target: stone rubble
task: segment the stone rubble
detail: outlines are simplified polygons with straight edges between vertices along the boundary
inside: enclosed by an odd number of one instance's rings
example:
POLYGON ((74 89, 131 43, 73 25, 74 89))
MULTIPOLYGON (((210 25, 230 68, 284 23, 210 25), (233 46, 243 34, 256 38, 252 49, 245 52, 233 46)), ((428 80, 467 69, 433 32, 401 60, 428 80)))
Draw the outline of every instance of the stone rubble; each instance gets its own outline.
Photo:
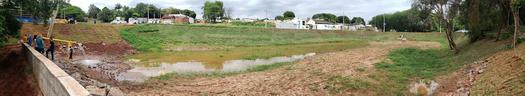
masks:
POLYGON ((486 61, 480 61, 476 62, 468 67, 462 74, 465 74, 465 77, 460 79, 457 83, 458 87, 455 92, 451 92, 446 95, 449 96, 469 96, 470 94, 470 90, 474 83, 477 75, 482 74, 487 66, 488 61, 484 60, 486 61))

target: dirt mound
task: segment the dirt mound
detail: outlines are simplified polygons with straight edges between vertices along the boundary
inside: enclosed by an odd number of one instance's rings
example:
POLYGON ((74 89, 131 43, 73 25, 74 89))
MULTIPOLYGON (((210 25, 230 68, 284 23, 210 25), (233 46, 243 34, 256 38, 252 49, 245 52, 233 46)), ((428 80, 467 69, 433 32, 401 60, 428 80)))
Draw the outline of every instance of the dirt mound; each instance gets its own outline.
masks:
POLYGON ((17 45, 10 45, 12 46, 7 46, 1 49, 2 53, 0 53, 0 93, 1 95, 14 96, 36 96, 40 94, 40 91, 39 91, 37 82, 33 76, 29 63, 25 60, 25 56, 21 51, 21 46, 17 45))
POLYGON ((110 44, 102 43, 88 43, 84 44, 86 47, 87 54, 92 55, 103 55, 120 56, 130 54, 134 52, 135 52, 131 46, 127 43, 122 41, 120 42, 110 44))

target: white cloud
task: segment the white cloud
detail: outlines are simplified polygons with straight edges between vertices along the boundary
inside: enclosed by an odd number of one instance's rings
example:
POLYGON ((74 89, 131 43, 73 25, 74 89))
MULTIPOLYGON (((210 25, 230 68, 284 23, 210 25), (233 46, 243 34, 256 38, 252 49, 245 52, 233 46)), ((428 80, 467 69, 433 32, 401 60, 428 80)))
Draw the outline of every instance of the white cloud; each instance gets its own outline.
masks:
MULTIPOLYGON (((288 10, 295 12, 296 16, 302 18, 310 17, 314 14, 323 12, 336 14, 337 15, 346 15, 352 17, 362 17, 369 21, 374 16, 379 14, 388 13, 405 10, 410 8, 410 0, 223 0, 225 8, 231 8, 233 12, 233 16, 236 18, 266 18, 264 17, 272 18, 279 15, 288 10)), ((70 3, 81 8, 85 11, 87 11, 90 4, 95 4, 98 8, 106 7, 113 8, 115 4, 119 3, 123 5, 132 7, 141 2, 153 4, 162 8, 173 7, 181 9, 188 9, 196 11, 199 19, 202 15, 202 10, 201 8, 205 0, 72 0, 70 3)))

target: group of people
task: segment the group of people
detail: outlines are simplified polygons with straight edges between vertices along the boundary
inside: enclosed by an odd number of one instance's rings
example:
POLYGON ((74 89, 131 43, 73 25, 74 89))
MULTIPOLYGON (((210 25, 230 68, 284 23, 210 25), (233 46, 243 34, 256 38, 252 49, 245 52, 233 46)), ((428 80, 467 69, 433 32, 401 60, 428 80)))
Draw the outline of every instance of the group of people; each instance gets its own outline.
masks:
MULTIPOLYGON (((36 47, 34 47, 36 51, 37 51, 42 54, 45 54, 46 58, 49 58, 49 55, 51 58, 49 59, 54 60, 55 48, 56 50, 55 39, 54 41, 53 37, 49 38, 49 40, 48 40, 50 45, 46 48, 48 49, 46 51, 45 45, 45 41, 42 35, 35 35, 27 34, 27 44, 29 44, 29 46, 33 46, 33 42, 35 46, 36 47)), ((72 43, 70 42, 68 42, 68 47, 67 47, 69 50, 69 59, 72 59, 73 52, 72 43)))

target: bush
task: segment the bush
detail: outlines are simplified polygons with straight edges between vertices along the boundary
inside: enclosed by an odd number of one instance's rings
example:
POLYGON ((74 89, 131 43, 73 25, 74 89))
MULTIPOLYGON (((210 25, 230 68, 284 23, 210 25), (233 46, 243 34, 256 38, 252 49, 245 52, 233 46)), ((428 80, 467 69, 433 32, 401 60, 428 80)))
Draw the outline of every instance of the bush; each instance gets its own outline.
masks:
POLYGON ((9 38, 18 37, 19 30, 21 29, 21 23, 12 15, 6 10, 4 9, 0 9, 0 46, 2 46, 6 43, 9 38))

